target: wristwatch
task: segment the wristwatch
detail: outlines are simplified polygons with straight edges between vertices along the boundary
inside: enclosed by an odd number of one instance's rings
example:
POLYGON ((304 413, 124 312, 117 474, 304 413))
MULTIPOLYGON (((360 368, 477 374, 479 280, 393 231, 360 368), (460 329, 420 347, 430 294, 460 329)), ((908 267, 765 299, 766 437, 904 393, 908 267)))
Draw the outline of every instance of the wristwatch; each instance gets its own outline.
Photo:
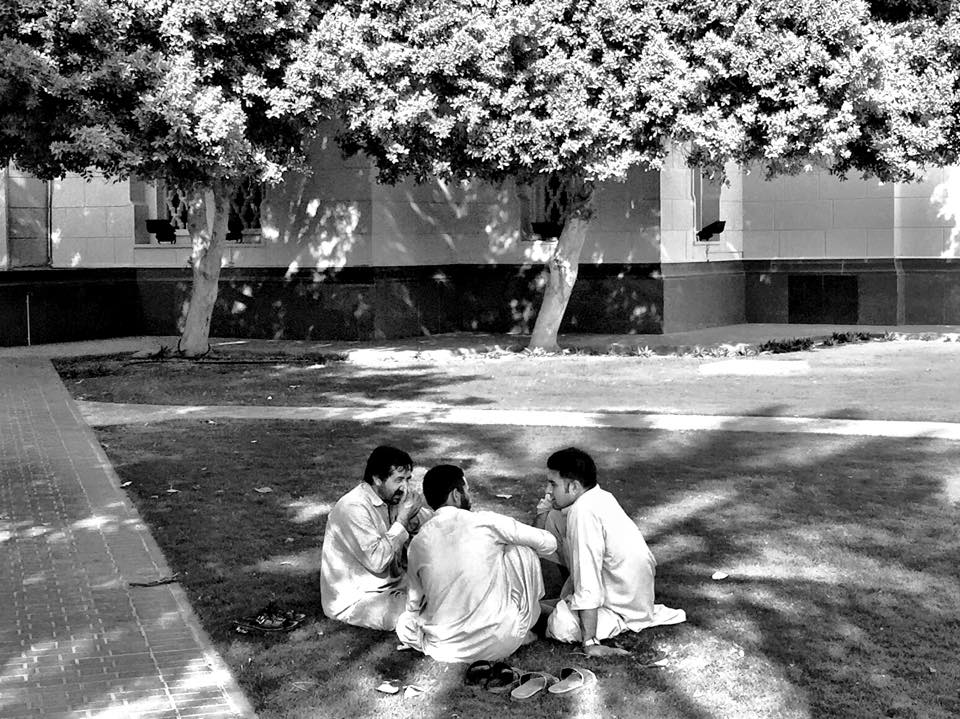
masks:
POLYGON ((582 644, 584 648, 595 646, 598 646, 602 643, 596 637, 584 640, 582 644))

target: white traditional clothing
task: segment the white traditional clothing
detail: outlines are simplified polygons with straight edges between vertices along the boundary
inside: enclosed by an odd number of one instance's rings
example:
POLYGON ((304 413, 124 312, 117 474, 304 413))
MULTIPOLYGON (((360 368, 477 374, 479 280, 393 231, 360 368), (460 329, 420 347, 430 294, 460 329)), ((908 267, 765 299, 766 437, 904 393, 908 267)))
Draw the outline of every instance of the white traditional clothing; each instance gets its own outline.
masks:
POLYGON ((322 548, 321 569, 321 602, 324 613, 329 617, 352 625, 392 631, 405 605, 406 593, 402 564, 403 549, 410 535, 401 523, 391 521, 389 507, 369 483, 363 482, 339 499, 328 516, 322 548))
POLYGON ((503 659, 517 650, 540 615, 539 601, 543 594, 543 582, 538 556, 548 556, 557 550, 556 540, 549 532, 526 525, 506 516, 486 511, 472 512, 449 506, 440 507, 410 544, 408 554, 408 610, 398 619, 397 634, 402 642, 442 662, 465 662, 503 659))
POLYGON ((686 617, 683 611, 654 604, 654 581, 656 562, 635 522, 627 515, 612 494, 596 486, 587 490, 571 505, 560 512, 551 511, 545 528, 558 537, 560 548, 558 556, 571 572, 561 594, 561 598, 548 620, 547 635, 560 641, 579 642, 582 638, 578 610, 598 609, 597 639, 608 639, 628 629, 637 632, 649 627, 684 622, 686 617))

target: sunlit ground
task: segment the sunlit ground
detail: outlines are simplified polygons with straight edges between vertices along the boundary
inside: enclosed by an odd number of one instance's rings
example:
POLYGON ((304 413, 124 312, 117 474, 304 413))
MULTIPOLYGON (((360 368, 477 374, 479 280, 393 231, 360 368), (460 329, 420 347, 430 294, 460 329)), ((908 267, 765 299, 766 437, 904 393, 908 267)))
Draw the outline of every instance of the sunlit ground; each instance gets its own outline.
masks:
MULTIPOLYGON (((181 571, 193 604, 262 717, 652 717, 702 719, 754 717, 953 717, 960 714, 960 603, 960 520, 956 509, 960 446, 946 441, 711 432, 681 433, 618 430, 335 423, 183 420, 102 430, 98 435, 174 568, 181 571), (549 696, 521 705, 462 686, 463 666, 445 666, 397 649, 394 637, 331 623, 319 611, 318 581, 319 545, 327 512, 339 496, 358 481, 367 452, 382 441, 408 449, 422 469, 440 461, 460 462, 470 478, 477 506, 528 519, 542 488, 543 463, 552 449, 573 444, 593 452, 601 469, 601 485, 615 493, 643 530, 658 560, 658 601, 687 610, 688 623, 622 637, 631 659, 589 663, 600 679, 597 689, 564 699, 549 696), (272 599, 309 614, 308 623, 288 636, 260 638, 234 634, 229 620, 255 611, 272 599), (427 690, 417 698, 377 694, 374 687, 389 677, 427 690), (645 666, 665 655, 665 668, 645 666)), ((514 661, 524 668, 558 672, 563 666, 588 662, 569 647, 542 641, 519 651, 514 661)))
POLYGON ((341 362, 323 363, 306 358, 257 364, 127 363, 123 357, 56 360, 68 389, 77 398, 95 401, 130 402, 183 405, 244 404, 276 406, 375 406, 384 400, 440 403, 451 407, 565 409, 591 411, 602 409, 658 413, 826 417, 845 419, 960 421, 960 406, 951 389, 960 386, 960 342, 870 342, 787 354, 740 358, 601 356, 533 357, 515 354, 416 364, 389 362, 389 354, 375 367, 341 362))

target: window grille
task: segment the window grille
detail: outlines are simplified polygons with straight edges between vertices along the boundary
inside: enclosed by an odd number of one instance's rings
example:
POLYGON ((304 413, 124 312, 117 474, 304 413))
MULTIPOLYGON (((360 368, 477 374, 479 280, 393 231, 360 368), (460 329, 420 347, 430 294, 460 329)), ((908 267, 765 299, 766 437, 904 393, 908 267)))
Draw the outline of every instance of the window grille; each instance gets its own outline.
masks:
POLYGON ((261 208, 263 192, 261 183, 250 180, 244 180, 230 200, 230 213, 226 240, 240 242, 259 242, 261 229, 261 208))
MULTIPOLYGON (((234 195, 229 200, 229 210, 227 240, 237 242, 259 242, 261 234, 260 211, 263 194, 261 183, 247 180, 241 183, 234 195)), ((158 205, 157 220, 147 220, 148 231, 154 233, 158 243, 177 243, 177 236, 186 236, 188 232, 189 209, 187 192, 167 182, 160 181, 157 185, 158 205)))
POLYGON ((569 190, 567 184, 560 175, 552 174, 538 176, 531 184, 517 188, 521 206, 522 237, 528 240, 557 240, 563 229, 566 211, 569 205, 569 190))

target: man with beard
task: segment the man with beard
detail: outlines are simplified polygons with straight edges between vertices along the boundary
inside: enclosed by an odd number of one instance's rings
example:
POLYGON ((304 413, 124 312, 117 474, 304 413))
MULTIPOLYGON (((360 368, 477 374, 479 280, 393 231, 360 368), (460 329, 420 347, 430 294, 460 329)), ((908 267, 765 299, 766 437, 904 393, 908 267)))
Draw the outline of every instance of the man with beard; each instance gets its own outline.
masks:
POLYGON ((439 465, 426 472, 423 483, 424 498, 435 514, 409 546, 407 611, 399 618, 396 632, 402 643, 443 662, 465 662, 503 659, 534 638, 531 629, 540 615, 539 601, 545 591, 538 557, 551 555, 557 551, 556 539, 550 533, 521 523, 509 517, 489 511, 472 512, 467 482, 461 469, 452 465, 439 465))
POLYGON ((322 548, 321 569, 321 602, 324 613, 331 618, 356 626, 392 631, 405 605, 404 554, 411 535, 419 528, 422 497, 406 488, 412 474, 413 462, 407 452, 388 446, 377 446, 369 456, 361 483, 338 500, 328 516, 322 548))

